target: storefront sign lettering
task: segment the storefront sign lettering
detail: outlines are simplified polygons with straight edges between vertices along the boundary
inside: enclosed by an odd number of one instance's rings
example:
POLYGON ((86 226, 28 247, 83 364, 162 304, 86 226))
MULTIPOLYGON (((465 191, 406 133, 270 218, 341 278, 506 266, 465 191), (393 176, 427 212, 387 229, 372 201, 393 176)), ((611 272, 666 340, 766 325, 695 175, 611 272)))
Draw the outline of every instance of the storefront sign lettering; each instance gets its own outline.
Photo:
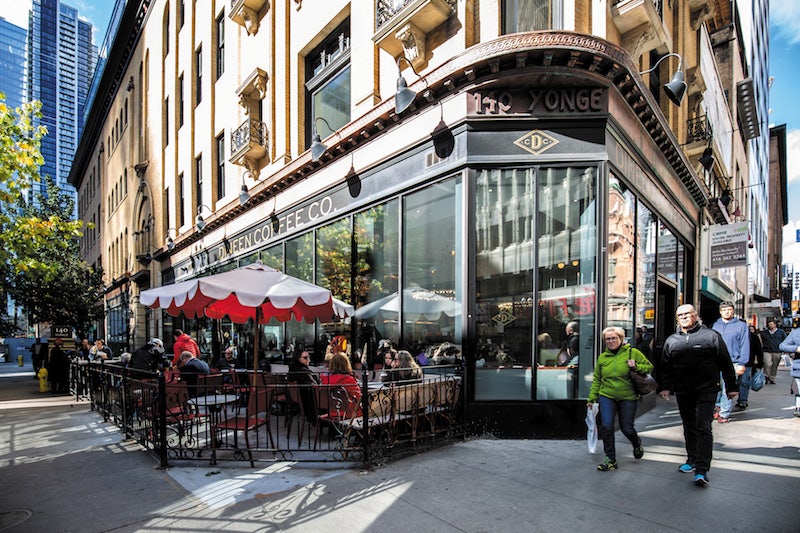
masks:
POLYGON ((243 233, 227 239, 217 245, 217 260, 223 260, 230 256, 235 256, 261 245, 276 236, 303 227, 331 214, 336 210, 331 196, 326 196, 302 207, 278 216, 278 222, 276 226, 269 217, 255 227, 243 233))
POLYGON ((471 94, 469 113, 492 115, 530 114, 539 116, 545 114, 588 113, 603 113, 605 108, 605 90, 601 88, 566 88, 562 89, 553 89, 531 90, 526 92, 514 91, 476 91, 471 94))

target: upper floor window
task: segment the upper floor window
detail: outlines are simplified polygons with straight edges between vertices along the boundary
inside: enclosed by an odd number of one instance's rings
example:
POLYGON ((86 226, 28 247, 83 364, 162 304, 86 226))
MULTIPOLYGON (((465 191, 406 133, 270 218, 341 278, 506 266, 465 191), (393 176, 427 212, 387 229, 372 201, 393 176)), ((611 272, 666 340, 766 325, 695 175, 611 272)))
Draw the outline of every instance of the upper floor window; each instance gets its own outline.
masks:
POLYGON ((306 56, 306 145, 310 145, 312 132, 317 117, 323 118, 332 130, 327 132, 327 127, 323 121, 318 121, 316 126, 320 128, 319 133, 324 138, 350 121, 351 99, 350 66, 350 27, 348 18, 317 47, 306 56))
POLYGON ((224 14, 220 14, 216 21, 216 74, 217 80, 224 73, 225 67, 224 53, 225 49, 225 28, 224 23, 225 21, 224 14))
POLYGON ((178 108, 177 112, 178 116, 178 127, 180 128, 184 123, 184 76, 185 75, 181 74, 178 79, 178 103, 177 101, 178 108))
POLYGON ((216 162, 217 166, 216 187, 216 199, 218 200, 225 196, 225 137, 223 131, 216 139, 216 162))
POLYGON ((195 85, 195 105, 199 104, 202 100, 202 79, 203 75, 202 64, 202 47, 198 47, 195 53, 195 70, 196 74, 195 85))
POLYGON ((503 33, 507 34, 519 32, 563 29, 563 0, 502 0, 503 33))

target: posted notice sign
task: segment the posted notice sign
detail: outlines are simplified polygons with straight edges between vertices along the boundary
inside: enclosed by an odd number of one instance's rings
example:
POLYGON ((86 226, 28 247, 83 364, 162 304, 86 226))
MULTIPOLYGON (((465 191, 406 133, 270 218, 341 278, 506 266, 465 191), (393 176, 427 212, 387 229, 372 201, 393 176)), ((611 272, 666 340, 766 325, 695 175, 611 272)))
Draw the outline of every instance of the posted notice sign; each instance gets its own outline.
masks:
POLYGON ((737 223, 711 226, 709 230, 710 237, 709 241, 710 245, 710 268, 722 268, 744 266, 747 264, 747 249, 749 233, 749 222, 741 222, 737 223))

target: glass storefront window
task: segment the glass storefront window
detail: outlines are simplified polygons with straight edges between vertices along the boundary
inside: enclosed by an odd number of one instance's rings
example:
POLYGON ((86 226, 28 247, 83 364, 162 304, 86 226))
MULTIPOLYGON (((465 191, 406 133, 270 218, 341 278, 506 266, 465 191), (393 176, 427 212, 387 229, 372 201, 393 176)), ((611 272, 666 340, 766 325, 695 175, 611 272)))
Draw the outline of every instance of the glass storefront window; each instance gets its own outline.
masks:
POLYGON ((616 176, 611 176, 608 191, 608 244, 607 248, 608 258, 607 304, 606 325, 622 327, 625 331, 627 340, 633 339, 634 323, 635 266, 636 232, 636 200, 634 195, 616 176))
POLYGON ((677 281, 677 239, 669 229, 659 220, 659 225, 658 244, 657 249, 658 273, 673 281, 677 281))
POLYGON ((636 326, 642 328, 643 334, 647 340, 652 340, 655 330, 656 261, 656 243, 657 239, 656 232, 657 224, 655 214, 639 201, 637 212, 637 253, 636 300, 636 326))
POLYGON ((280 243, 261 251, 260 255, 262 263, 265 265, 276 269, 282 271, 284 270, 283 251, 283 247, 280 243))
POLYGON ((480 170, 476 178, 475 224, 476 238, 476 328, 477 334, 475 400, 552 399, 573 398, 588 394, 593 369, 596 283, 596 234, 595 167, 480 170))
MULTIPOLYGON (((312 283, 314 282, 313 273, 314 236, 312 232, 308 232, 295 238, 286 241, 284 249, 285 259, 285 270, 287 274, 312 283)), ((286 357, 292 357, 304 349, 308 349, 315 364, 322 361, 324 357, 325 339, 315 339, 315 325, 293 320, 286 323, 286 357)))
POLYGON ((595 189, 597 176, 596 167, 541 168, 537 177, 537 206, 538 272, 537 280, 538 290, 536 394, 536 399, 554 399, 586 397, 592 382, 595 355, 594 349, 597 238, 595 189), (555 361, 551 360, 554 346, 558 349, 555 361))
POLYGON ((403 347, 416 356, 424 352, 427 358, 433 362, 456 363, 461 359, 461 331, 462 273, 460 267, 462 253, 460 231, 463 216, 461 207, 462 181, 459 177, 441 182, 405 197, 403 205, 403 252, 402 287, 399 312, 403 347))
POLYGON ((476 284, 477 302, 476 325, 478 339, 475 400, 508 399, 530 400, 533 318, 533 287, 535 190, 533 169, 479 170, 476 181, 476 284))
POLYGON ((351 302, 356 308, 356 318, 355 343, 364 361, 370 369, 375 369, 376 365, 382 365, 384 361, 377 353, 379 340, 388 339, 397 347, 399 343, 399 328, 396 311, 391 305, 398 297, 399 261, 399 201, 395 199, 356 214, 354 218, 354 237, 356 249, 356 266, 353 297, 351 302))

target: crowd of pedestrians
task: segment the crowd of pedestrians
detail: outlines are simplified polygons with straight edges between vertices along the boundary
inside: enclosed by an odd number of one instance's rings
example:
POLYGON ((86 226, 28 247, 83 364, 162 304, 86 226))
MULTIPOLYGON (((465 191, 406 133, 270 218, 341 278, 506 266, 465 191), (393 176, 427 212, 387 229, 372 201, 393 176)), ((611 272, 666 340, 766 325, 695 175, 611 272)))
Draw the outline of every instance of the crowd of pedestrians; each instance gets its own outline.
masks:
MULTIPOLYGON (((793 330, 788 336, 775 319, 769 319, 763 331, 736 316, 733 302, 724 301, 719 304, 719 317, 710 328, 702 324, 695 307, 690 304, 679 305, 675 315, 677 330, 665 340, 660 356, 658 379, 658 392, 665 401, 675 397, 683 428, 687 460, 676 468, 680 473, 691 474, 693 483, 701 487, 708 486, 713 450, 713 431, 714 419, 720 424, 728 424, 732 411, 747 410, 752 381, 757 372, 764 372, 763 384, 775 384, 778 367, 782 364, 791 365, 792 387, 791 391, 794 396, 794 416, 800 417, 800 328, 793 330)), ((622 328, 608 327, 601 334, 606 349, 598 356, 587 404, 590 411, 596 401, 599 405, 598 424, 606 458, 596 467, 601 471, 610 471, 618 468, 614 437, 615 423, 618 417, 620 430, 633 446, 633 458, 640 459, 644 454, 644 448, 634 426, 638 394, 630 377, 631 372, 649 372, 653 370, 652 355, 625 343, 625 332, 622 328)), ((639 334, 633 339, 636 346, 641 345, 639 334)))

